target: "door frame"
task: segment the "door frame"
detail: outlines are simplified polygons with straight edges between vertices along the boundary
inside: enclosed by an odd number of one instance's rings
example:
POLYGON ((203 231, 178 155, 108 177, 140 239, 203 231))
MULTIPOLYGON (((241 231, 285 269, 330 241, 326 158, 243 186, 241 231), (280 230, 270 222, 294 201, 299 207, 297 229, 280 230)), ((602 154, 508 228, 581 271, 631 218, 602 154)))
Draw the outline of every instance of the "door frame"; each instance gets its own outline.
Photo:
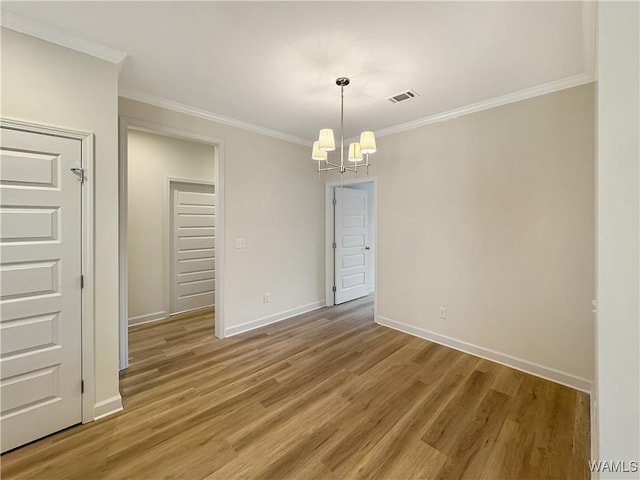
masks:
MULTIPOLYGON (((172 207, 171 188, 172 184, 189 184, 209 186, 213 186, 216 198, 215 212, 217 216, 217 187, 216 182, 202 181, 204 180, 177 177, 165 176, 164 195, 164 199, 163 244, 163 268, 165 273, 164 278, 164 307, 167 317, 171 316, 171 283, 173 279, 171 273, 172 254, 171 243, 173 232, 171 228, 172 222, 172 207)), ((217 236, 217 231, 215 231, 214 244, 214 258, 217 258, 217 252, 215 248, 217 236)), ((215 275, 214 280, 215 289, 217 292, 217 273, 214 268, 215 275)))
POLYGON ((84 389, 82 393, 82 423, 87 423, 95 420, 95 375, 94 352, 95 345, 94 332, 95 325, 94 308, 95 281, 94 276, 94 199, 95 186, 94 134, 87 132, 6 118, 0 118, 0 126, 10 129, 77 140, 81 142, 81 165, 84 171, 84 181, 81 186, 81 205, 82 269, 81 273, 84 279, 84 284, 81 290, 81 372, 84 389))
POLYGON ((377 286, 378 280, 378 252, 377 237, 378 223, 377 219, 378 213, 378 185, 377 177, 366 177, 358 179, 337 181, 327 181, 325 184, 325 300, 326 307, 334 306, 335 302, 335 296, 332 289, 335 279, 335 269, 333 249, 332 245, 334 240, 334 226, 333 189, 342 186, 351 186, 366 183, 373 183, 373 214, 376 227, 374 231, 374 267, 373 269, 375 277, 374 300, 374 318, 377 318, 377 300, 378 290, 377 286))
MULTIPOLYGON (((225 195, 224 168, 224 141, 220 139, 190 132, 134 118, 120 116, 119 121, 119 282, 119 361, 120 371, 128 368, 128 294, 127 240, 128 210, 128 130, 132 129, 154 134, 214 146, 215 152, 216 186, 215 247, 216 251, 215 262, 216 279, 215 302, 215 337, 224 338, 225 243, 224 199, 225 195)), ((164 306, 169 299, 165 297, 164 306)))

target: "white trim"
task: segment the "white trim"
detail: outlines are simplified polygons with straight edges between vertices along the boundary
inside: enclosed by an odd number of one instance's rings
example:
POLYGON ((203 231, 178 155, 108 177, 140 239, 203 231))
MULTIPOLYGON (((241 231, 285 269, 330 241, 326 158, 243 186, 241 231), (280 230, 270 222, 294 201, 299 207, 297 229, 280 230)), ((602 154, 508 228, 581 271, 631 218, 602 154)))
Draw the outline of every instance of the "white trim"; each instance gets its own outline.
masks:
POLYGON ((592 383, 588 380, 568 373, 496 351, 482 347, 446 336, 418 327, 393 320, 383 316, 377 316, 375 323, 430 341, 485 359, 561 384, 587 393, 591 392, 592 383))
POLYGON ((159 311, 153 313, 132 317, 128 319, 128 325, 129 327, 134 325, 156 321, 165 319, 167 316, 166 311, 159 311))
MULTIPOLYGON (((500 106, 574 87, 592 82, 594 79, 592 74, 582 73, 576 75, 497 97, 485 100, 462 107, 403 123, 376 131, 375 135, 380 137, 418 128, 431 124, 478 112, 500 106)), ((351 141, 348 138, 345 142, 351 141)))
POLYGON ((127 255, 128 209, 128 129, 128 123, 126 119, 119 118, 119 156, 118 160, 119 168, 118 194, 119 224, 118 234, 119 250, 118 262, 119 268, 119 280, 118 284, 119 292, 119 369, 122 370, 128 368, 128 327, 129 323, 128 316, 128 259, 127 255))
MULTIPOLYGON (((590 460, 599 460, 600 456, 599 441, 600 437, 599 428, 599 408, 598 401, 600 392, 599 387, 599 344, 598 340, 599 336, 599 316, 597 306, 597 301, 594 300, 593 310, 594 318, 594 329, 593 333, 594 337, 594 377, 592 390, 590 398, 590 437, 591 441, 590 456, 590 460)), ((599 269, 598 255, 599 249, 595 248, 595 297, 598 298, 598 267, 599 269)), ((597 233, 598 231, 598 209, 596 204, 595 212, 596 214, 596 225, 595 234, 596 246, 598 239, 597 233)), ((598 471, 596 470, 591 473, 591 480, 598 480, 600 476, 598 471)), ((598 171, 596 167, 595 189, 597 193, 598 177, 597 179, 598 171)), ((596 195, 596 202, 598 200, 596 195)))
POLYGON ((82 243, 82 274, 84 278, 84 287, 81 291, 82 301, 81 337, 82 347, 81 357, 82 378, 85 388, 82 398, 82 423, 93 422, 95 415, 94 409, 95 395, 95 364, 94 360, 95 342, 94 335, 95 321, 94 300, 95 290, 94 267, 94 186, 95 182, 94 167, 95 163, 94 142, 94 134, 65 128, 60 128, 14 119, 0 118, 0 126, 12 129, 79 140, 81 144, 81 160, 84 171, 85 181, 82 185, 82 223, 81 227, 82 243))
MULTIPOLYGON (((378 182, 377 177, 367 177, 337 181, 328 181, 325 185, 325 296, 326 306, 333 306, 335 297, 332 289, 334 282, 334 266, 332 245, 334 236, 334 218, 332 201, 333 197, 333 189, 342 185, 346 186, 367 183, 373 183, 373 200, 374 204, 373 209, 376 229, 374 231, 374 276, 376 283, 378 278, 378 244, 377 240, 378 220, 378 182)), ((374 294, 374 319, 377 315, 377 308, 378 302, 376 285, 368 291, 374 294)))
MULTIPOLYGON (((169 315, 173 315, 186 312, 172 312, 171 305, 171 282, 173 281, 172 266, 171 237, 173 233, 171 230, 172 220, 172 215, 171 183, 178 183, 198 185, 214 186, 214 191, 217 195, 216 183, 212 181, 205 181, 197 179, 165 176, 164 181, 164 197, 163 242, 163 271, 164 309, 169 315)), ((214 247, 217 237, 217 231, 214 238, 214 247)), ((217 278, 214 282, 214 289, 217 281, 217 278)), ((215 257, 215 249, 214 251, 214 259, 215 257)))
POLYGON ((120 117, 119 160, 119 177, 120 181, 119 202, 119 220, 120 242, 119 258, 120 268, 119 273, 120 297, 119 301, 120 345, 120 370, 128 367, 128 314, 127 293, 121 291, 127 287, 127 195, 128 183, 127 179, 128 161, 128 130, 133 129, 184 140, 197 142, 214 146, 215 150, 216 180, 216 207, 215 226, 216 236, 215 243, 216 251, 215 264, 216 278, 215 301, 216 308, 215 319, 215 335, 219 338, 224 338, 224 323, 225 317, 224 302, 225 280, 225 184, 224 180, 225 170, 224 142, 223 140, 133 118, 120 117))
POLYGON ((10 12, 3 11, 0 20, 2 27, 10 29, 64 47, 119 65, 125 60, 127 54, 117 50, 70 34, 57 29, 22 17, 10 12))
MULTIPOLYGON (((600 436, 599 431, 599 418, 597 410, 598 406, 596 398, 597 387, 595 385, 590 396, 590 443, 591 447, 589 460, 595 461, 599 459, 599 440, 600 436)), ((594 470, 591 474, 591 480, 598 480, 600 476, 598 470, 594 470)))
POLYGON ((94 263, 95 259, 94 246, 94 230, 95 166, 94 141, 94 134, 89 134, 82 141, 82 165, 84 170, 85 182, 83 182, 82 215, 83 256, 82 260, 83 266, 84 286, 82 290, 83 314, 82 328, 83 332, 82 348, 83 362, 83 377, 85 389, 83 396, 83 423, 94 421, 95 413, 92 407, 95 401, 95 362, 94 358, 95 344, 94 332, 95 326, 94 296, 95 292, 94 263))
POLYGON ((267 316, 226 329, 225 334, 225 338, 246 332, 268 325, 288 319, 295 316, 325 307, 325 300, 323 299, 312 303, 267 316))
POLYGON ((313 143, 308 140, 286 133, 265 127, 229 117, 171 100, 140 92, 133 91, 128 89, 119 89, 119 96, 132 100, 148 104, 195 117, 238 128, 293 143, 310 147, 313 143))
POLYGON ((99 420, 103 418, 116 413, 123 410, 122 398, 120 394, 117 395, 96 403, 94 408, 95 412, 95 416, 94 420, 99 420))

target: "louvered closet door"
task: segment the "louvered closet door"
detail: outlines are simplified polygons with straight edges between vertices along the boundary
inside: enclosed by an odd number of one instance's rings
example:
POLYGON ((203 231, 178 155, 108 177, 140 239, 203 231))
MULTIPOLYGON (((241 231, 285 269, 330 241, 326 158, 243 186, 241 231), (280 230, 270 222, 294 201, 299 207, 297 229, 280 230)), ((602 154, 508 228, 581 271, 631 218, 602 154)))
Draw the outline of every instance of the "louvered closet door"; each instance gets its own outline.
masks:
POLYGON ((3 452, 80 422, 82 418, 81 372, 81 184, 78 177, 69 169, 81 166, 81 141, 2 128, 0 166, 0 250, 1 310, 0 333, 1 414, 0 418, 1 440, 3 452))
POLYGON ((172 269, 171 310, 172 314, 214 305, 215 287, 215 190, 213 185, 205 185, 185 183, 172 183, 172 269))

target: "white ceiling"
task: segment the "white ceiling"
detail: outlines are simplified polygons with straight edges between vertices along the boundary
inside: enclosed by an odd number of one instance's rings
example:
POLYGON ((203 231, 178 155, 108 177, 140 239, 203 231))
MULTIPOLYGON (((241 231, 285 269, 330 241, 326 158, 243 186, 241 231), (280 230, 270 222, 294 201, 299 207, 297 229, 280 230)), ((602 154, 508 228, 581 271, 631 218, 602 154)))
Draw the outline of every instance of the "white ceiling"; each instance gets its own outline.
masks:
POLYGON ((322 127, 339 128, 339 91, 334 78, 347 75, 353 81, 345 92, 345 135, 352 136, 363 130, 380 130, 521 91, 580 76, 590 77, 593 34, 589 8, 579 2, 137 2, 2 2, 2 9, 22 18, 129 54, 120 71, 120 93, 134 97, 144 95, 172 101, 311 141, 322 127), (392 105, 386 97, 408 89, 416 90, 419 98, 392 105))

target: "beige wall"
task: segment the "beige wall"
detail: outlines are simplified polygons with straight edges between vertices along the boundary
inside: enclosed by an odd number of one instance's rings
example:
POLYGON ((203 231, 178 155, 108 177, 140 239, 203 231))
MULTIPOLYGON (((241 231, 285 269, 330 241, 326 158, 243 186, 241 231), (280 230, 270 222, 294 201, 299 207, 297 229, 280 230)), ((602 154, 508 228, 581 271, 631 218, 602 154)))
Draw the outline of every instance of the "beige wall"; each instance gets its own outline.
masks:
POLYGON ((323 201, 324 187, 313 172, 314 167, 306 147, 202 119, 126 99, 120 98, 119 111, 120 116, 138 119, 197 134, 224 140, 225 181, 225 228, 226 254, 224 259, 226 271, 224 296, 225 326, 231 333, 244 329, 243 324, 258 321, 268 321, 324 300, 324 269, 323 260, 324 218, 323 201), (246 249, 235 249, 236 238, 245 238, 246 249), (271 293, 271 303, 263 303, 264 292, 271 293))
MULTIPOLYGON (((628 470, 632 461, 640 462, 640 254, 640 142, 640 5, 636 2, 601 2, 599 10, 598 153, 598 258, 597 370, 596 401, 592 405, 597 415, 593 424, 594 446, 593 457, 598 460, 625 461, 628 470)), ((638 478, 639 472, 603 472, 599 478, 638 478)))
POLYGON ((472 350, 493 355, 538 373, 587 388, 593 373, 593 319, 591 302, 594 295, 594 88, 591 84, 492 109, 379 139, 372 174, 378 176, 378 310, 379 320, 399 322, 416 334, 434 334, 470 344, 472 350), (447 320, 438 320, 439 306, 447 307, 447 320))
POLYGON ((167 177, 214 182, 216 173, 214 146, 133 130, 129 130, 128 139, 128 309, 129 321, 151 320, 165 317, 165 278, 170 274, 164 271, 164 250, 166 242, 164 224, 166 216, 165 183, 167 177))
POLYGON ((2 116, 37 123, 95 133, 95 139, 95 359, 96 403, 118 402, 118 210, 117 83, 117 65, 3 28, 1 35, 2 97, 2 116))

